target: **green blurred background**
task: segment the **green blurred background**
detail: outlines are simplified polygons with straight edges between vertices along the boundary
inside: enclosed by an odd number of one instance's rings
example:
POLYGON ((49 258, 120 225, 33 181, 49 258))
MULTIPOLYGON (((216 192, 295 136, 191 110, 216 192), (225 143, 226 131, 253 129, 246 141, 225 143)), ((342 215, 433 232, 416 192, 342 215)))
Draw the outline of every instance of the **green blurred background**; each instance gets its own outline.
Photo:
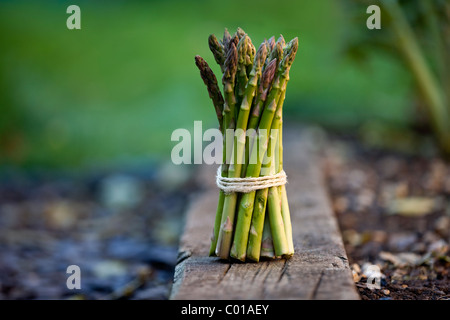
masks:
POLYGON ((369 37, 378 31, 366 29, 366 6, 355 12, 350 12, 344 1, 327 0, 281 1, 171 1, 27 1, 0 1, 0 141, 1 163, 21 167, 85 168, 90 166, 141 163, 170 159, 170 150, 176 144, 169 139, 173 130, 181 127, 192 129, 194 120, 205 120, 204 126, 216 126, 214 111, 194 63, 194 57, 197 53, 206 59, 220 78, 220 71, 208 49, 207 38, 212 32, 221 37, 226 26, 232 33, 239 25, 247 32, 256 46, 269 36, 283 34, 287 41, 298 35, 300 42, 299 53, 292 69, 286 102, 286 114, 290 120, 315 123, 328 127, 351 131, 373 121, 391 122, 400 125, 410 120, 411 82, 406 71, 388 55, 378 51, 368 51, 361 62, 347 55, 347 45, 355 35, 363 33, 369 37), (67 30, 66 25, 66 7, 75 3, 81 7, 81 30, 67 30))

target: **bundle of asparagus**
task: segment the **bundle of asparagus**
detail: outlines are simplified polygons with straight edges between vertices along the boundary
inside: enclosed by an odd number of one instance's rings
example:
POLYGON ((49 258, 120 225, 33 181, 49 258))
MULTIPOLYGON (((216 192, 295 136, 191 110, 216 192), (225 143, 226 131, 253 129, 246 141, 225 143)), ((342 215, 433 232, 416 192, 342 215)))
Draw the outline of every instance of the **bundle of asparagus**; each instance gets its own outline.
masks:
MULTIPOLYGON (((298 48, 298 37, 286 44, 282 35, 276 42, 274 37, 264 41, 256 51, 250 37, 239 27, 233 36, 225 29, 223 40, 219 41, 215 35, 209 36, 209 46, 222 72, 223 96, 220 90, 216 76, 203 58, 196 55, 195 60, 214 106, 223 136, 223 161, 220 174, 224 178, 248 178, 240 180, 252 181, 265 176, 272 177, 278 173, 283 173, 282 112, 289 72, 298 48)), ((278 257, 291 257, 294 252, 289 208, 285 184, 263 188, 254 188, 247 192, 220 191, 210 251, 210 255, 226 259, 232 258, 244 261, 248 260, 257 262, 262 258, 274 259, 278 257)))

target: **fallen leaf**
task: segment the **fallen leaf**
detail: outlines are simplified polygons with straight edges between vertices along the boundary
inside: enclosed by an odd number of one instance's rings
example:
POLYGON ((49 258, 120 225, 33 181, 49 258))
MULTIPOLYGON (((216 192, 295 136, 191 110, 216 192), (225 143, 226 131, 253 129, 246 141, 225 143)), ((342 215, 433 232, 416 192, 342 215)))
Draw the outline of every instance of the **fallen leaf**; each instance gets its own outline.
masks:
POLYGON ((93 267, 93 272, 96 277, 103 278, 118 276, 125 274, 127 270, 126 269, 126 265, 122 262, 114 260, 105 260, 107 261, 103 261, 96 263, 93 267))
POLYGON ((403 198, 393 199, 388 205, 388 213, 392 215, 399 215, 411 217, 418 217, 423 216, 429 214, 435 210, 437 203, 436 198, 416 197, 409 197, 407 198, 403 198))
POLYGON ((442 216, 436 220, 434 224, 435 231, 440 235, 443 237, 445 237, 449 234, 450 226, 450 217, 448 216, 442 216))
POLYGON ((443 256, 448 252, 449 248, 448 244, 443 240, 441 239, 437 241, 430 244, 428 248, 428 251, 436 256, 443 256))
POLYGON ((346 229, 348 230, 344 230, 343 233, 344 242, 353 246, 357 246, 361 244, 362 243, 362 239, 361 234, 359 234, 356 230, 352 229, 346 229))
POLYGON ((421 259, 421 256, 414 253, 408 252, 404 252, 396 254, 395 254, 388 252, 383 251, 381 252, 380 252, 379 256, 382 260, 390 262, 395 266, 397 267, 414 266, 420 263, 421 259))
POLYGON ((360 266, 356 263, 355 263, 351 265, 352 272, 353 278, 353 279, 355 283, 360 281, 362 277, 361 274, 361 270, 360 266))
POLYGON ((353 281, 356 283, 360 281, 361 280, 361 276, 356 272, 353 270, 352 271, 353 281))

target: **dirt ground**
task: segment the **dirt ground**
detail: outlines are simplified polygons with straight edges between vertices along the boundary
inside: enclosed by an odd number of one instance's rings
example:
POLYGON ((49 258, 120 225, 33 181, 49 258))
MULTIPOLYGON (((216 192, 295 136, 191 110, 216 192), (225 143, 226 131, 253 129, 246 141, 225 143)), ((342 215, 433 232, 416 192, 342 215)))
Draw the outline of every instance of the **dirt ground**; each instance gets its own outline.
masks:
MULTIPOLYGON (((60 173, 30 172, 26 173, 15 170, 6 170, 0 177, 0 299, 168 299, 177 255, 177 246, 184 222, 183 217, 190 196, 198 187, 188 172, 180 168, 151 167, 147 170, 116 170, 78 175, 60 173), (68 265, 81 266, 81 290, 69 290, 66 285, 68 265)), ((423 299, 450 300, 450 252, 450 166, 439 157, 409 156, 397 153, 364 148, 355 139, 330 135, 324 150, 324 168, 334 209, 338 219, 356 284, 362 299, 423 299), (367 286, 368 280, 374 278, 377 266, 380 273, 379 288, 372 289, 367 286)))
POLYGON ((431 300, 450 300, 450 258, 449 254, 450 232, 450 165, 438 156, 405 155, 393 152, 365 148, 354 139, 346 137, 329 138, 324 155, 324 166, 333 206, 337 216, 357 288, 362 299, 369 300, 375 299, 392 300, 412 299, 431 300), (370 283, 376 285, 374 265, 380 268, 381 276, 379 288, 368 288, 367 283, 370 276, 370 283))
POLYGON ((177 245, 183 222, 183 214, 191 187, 186 173, 173 171, 163 183, 156 173, 160 170, 153 169, 147 170, 116 170, 75 175, 58 172, 25 173, 11 170, 0 178, 0 300, 35 299, 167 299, 170 291, 178 250, 177 245), (70 289, 65 285, 69 276, 66 272, 69 265, 80 266, 81 289, 70 289))

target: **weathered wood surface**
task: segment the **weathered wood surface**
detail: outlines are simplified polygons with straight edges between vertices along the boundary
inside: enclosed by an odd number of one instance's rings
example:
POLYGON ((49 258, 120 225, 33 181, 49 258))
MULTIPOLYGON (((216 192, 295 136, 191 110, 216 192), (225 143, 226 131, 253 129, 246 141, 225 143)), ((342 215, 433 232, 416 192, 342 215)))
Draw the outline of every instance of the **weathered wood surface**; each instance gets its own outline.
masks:
POLYGON ((253 263, 233 263, 221 261, 208 255, 218 196, 218 191, 214 185, 215 168, 206 166, 201 171, 201 178, 209 184, 207 190, 192 201, 187 213, 184 233, 180 241, 179 259, 175 271, 174 282, 170 299, 359 299, 353 283, 351 273, 338 226, 330 205, 315 147, 315 139, 310 134, 296 130, 286 131, 284 137, 285 152, 284 163, 289 182, 287 188, 292 220, 295 254, 291 259, 253 263))

